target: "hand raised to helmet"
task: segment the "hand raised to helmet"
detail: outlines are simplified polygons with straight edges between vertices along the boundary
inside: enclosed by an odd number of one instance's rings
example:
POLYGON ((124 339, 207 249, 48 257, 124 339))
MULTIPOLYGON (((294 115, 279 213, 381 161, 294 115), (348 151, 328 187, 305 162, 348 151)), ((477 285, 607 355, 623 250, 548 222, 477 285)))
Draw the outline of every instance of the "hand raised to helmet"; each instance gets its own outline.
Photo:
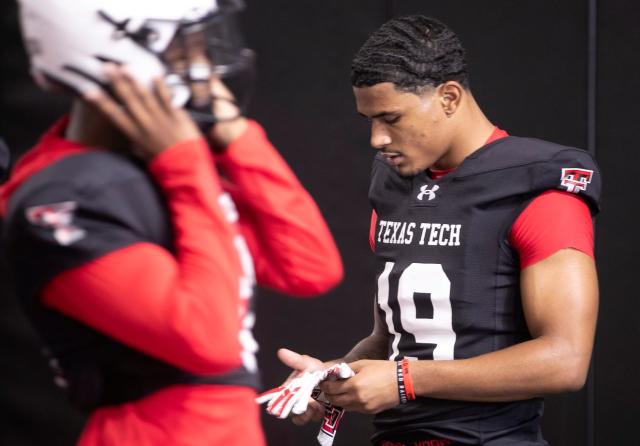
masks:
POLYGON ((184 109, 172 105, 171 94, 168 88, 162 79, 156 79, 151 90, 143 87, 124 68, 113 65, 106 65, 105 70, 115 97, 113 98, 98 89, 85 93, 84 99, 95 106, 99 110, 131 141, 133 153, 148 161, 169 147, 181 142, 203 137, 196 125, 184 109))

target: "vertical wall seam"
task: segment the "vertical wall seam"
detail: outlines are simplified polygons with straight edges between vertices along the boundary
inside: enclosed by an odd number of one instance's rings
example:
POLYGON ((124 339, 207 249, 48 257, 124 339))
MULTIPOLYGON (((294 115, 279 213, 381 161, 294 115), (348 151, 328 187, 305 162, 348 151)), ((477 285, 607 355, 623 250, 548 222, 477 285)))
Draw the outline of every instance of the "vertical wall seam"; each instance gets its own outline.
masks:
POLYGON ((596 104, 597 48, 597 0, 588 0, 588 28, 587 81, 587 149, 592 156, 596 156, 596 104))
MULTIPOLYGON (((597 131, 597 27, 597 0, 587 0, 588 16, 587 45, 587 150, 592 156, 596 157, 597 153, 597 131)), ((595 382, 596 378, 595 373, 595 363, 597 351, 596 346, 594 346, 593 352, 586 389, 587 391, 587 402, 586 406, 587 414, 586 432, 587 438, 587 446, 595 446, 596 441, 595 434, 595 382)))
POLYGON ((395 17, 396 13, 395 2, 395 0, 385 0, 385 22, 395 17))

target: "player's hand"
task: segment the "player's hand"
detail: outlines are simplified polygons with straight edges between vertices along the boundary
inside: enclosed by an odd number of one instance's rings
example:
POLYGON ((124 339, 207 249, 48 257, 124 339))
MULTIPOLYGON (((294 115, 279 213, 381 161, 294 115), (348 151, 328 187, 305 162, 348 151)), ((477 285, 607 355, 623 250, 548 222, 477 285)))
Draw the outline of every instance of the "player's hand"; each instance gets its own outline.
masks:
POLYGON ((170 91, 162 79, 155 80, 151 90, 142 87, 126 69, 115 65, 107 64, 105 68, 105 74, 109 78, 114 94, 120 102, 119 103, 104 92, 98 90, 90 91, 84 95, 84 99, 95 106, 119 129, 128 137, 132 144, 132 149, 135 154, 147 160, 151 159, 168 148, 180 142, 201 138, 202 136, 196 125, 183 108, 173 106, 170 91))
POLYGON ((285 348, 280 348, 277 353, 279 359, 284 364, 293 370, 293 371, 284 384, 286 384, 292 379, 305 372, 312 372, 322 370, 326 367, 326 364, 316 358, 306 355, 300 354, 285 348))
POLYGON ((399 398, 396 371, 397 367, 395 362, 380 360, 361 360, 348 364, 355 373, 355 376, 345 380, 323 382, 319 385, 328 400, 335 406, 339 406, 351 411, 374 414, 393 407, 399 404, 399 398))
POLYGON ((211 129, 209 136, 212 144, 217 150, 222 150, 243 134, 247 128, 247 120, 242 116, 240 111, 231 92, 219 78, 213 78, 210 83, 211 93, 214 98, 212 105, 212 113, 220 122, 216 123, 211 129))
POLYGON ((291 420, 295 425, 301 426, 306 424, 312 421, 317 422, 321 421, 325 412, 325 409, 323 405, 312 399, 310 399, 308 403, 307 410, 301 414, 291 414, 291 420))
MULTIPOLYGON (((278 357, 282 362, 293 370, 293 371, 282 385, 287 385, 293 379, 305 372, 312 372, 323 369, 332 363, 324 363, 318 359, 307 355, 302 355, 288 349, 282 348, 277 351, 278 357)), ((324 414, 324 407, 316 401, 310 398, 308 405, 307 410, 301 414, 292 414, 291 417, 292 422, 297 425, 303 425, 311 421, 321 421, 324 414)))

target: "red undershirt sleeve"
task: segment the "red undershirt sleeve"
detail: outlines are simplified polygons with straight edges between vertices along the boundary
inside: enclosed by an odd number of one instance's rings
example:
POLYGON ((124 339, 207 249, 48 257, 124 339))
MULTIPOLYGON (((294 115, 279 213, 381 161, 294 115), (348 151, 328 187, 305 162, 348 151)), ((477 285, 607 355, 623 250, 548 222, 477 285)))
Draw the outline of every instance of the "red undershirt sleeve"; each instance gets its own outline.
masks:
POLYGON ((217 156, 216 161, 225 173, 229 181, 225 182, 225 188, 232 196, 240 214, 240 227, 254 259, 257 280, 259 284, 287 294, 302 296, 310 296, 328 291, 342 279, 343 271, 340 255, 327 226, 316 204, 288 166, 268 140, 262 128, 255 121, 250 121, 246 132, 231 144, 222 155, 217 156))
POLYGON ((377 224, 377 214, 375 210, 372 210, 370 225, 369 236, 369 243, 372 251, 375 252, 375 232, 377 224))
POLYGON ((167 199, 174 230, 176 256, 157 245, 141 242, 116 250, 76 268, 61 273, 46 285, 41 296, 44 303, 128 345, 181 368, 196 373, 220 373, 240 365, 239 320, 239 290, 240 264, 233 244, 234 228, 227 222, 217 201, 221 186, 205 141, 197 140, 177 144, 156 157, 149 165, 149 170, 167 199))
POLYGON ((593 257, 594 248, 593 224, 589 209, 585 202, 574 194, 555 190, 545 192, 533 200, 518 217, 512 227, 509 238, 511 244, 518 253, 522 269, 545 259, 560 250, 566 248, 573 248, 593 257))

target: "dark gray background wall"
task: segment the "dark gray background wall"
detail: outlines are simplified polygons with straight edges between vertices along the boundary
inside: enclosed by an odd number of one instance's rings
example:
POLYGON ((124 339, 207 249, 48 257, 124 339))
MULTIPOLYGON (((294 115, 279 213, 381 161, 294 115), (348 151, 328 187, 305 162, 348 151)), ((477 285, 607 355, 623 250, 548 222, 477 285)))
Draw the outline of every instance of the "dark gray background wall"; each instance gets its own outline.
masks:
MULTIPOLYGON (((262 123, 275 144, 317 200, 338 242, 346 267, 346 278, 339 288, 320 299, 296 300, 264 291, 259 295, 256 334, 262 346, 261 354, 265 385, 277 385, 288 372, 275 360, 275 352, 281 345, 323 358, 337 357, 370 331, 373 293, 372 261, 367 240, 370 210, 366 197, 371 156, 367 124, 356 115, 348 79, 350 59, 369 34, 391 16, 420 12, 442 19, 458 33, 467 47, 473 92, 492 121, 512 134, 538 137, 595 151, 605 179, 604 210, 597 225, 597 247, 601 285, 601 313, 590 383, 579 393, 549 398, 543 429, 553 445, 635 445, 633 424, 640 415, 640 385, 634 373, 640 348, 640 297, 635 289, 634 276, 640 265, 636 251, 640 244, 636 221, 635 167, 640 165, 636 140, 640 42, 637 26, 640 10, 633 0, 483 0, 433 0, 267 1, 249 0, 243 23, 249 45, 259 53, 259 79, 250 115, 262 123)), ((82 421, 50 383, 47 368, 38 354, 37 341, 9 296, 2 296, 0 303, 0 445, 70 445, 82 421)), ((13 2, 3 2, 0 32, 2 55, 0 133, 17 153, 25 150, 66 106, 66 98, 42 95, 30 82, 20 41, 13 2)), ((298 428, 289 423, 265 418, 265 426, 271 446, 314 444, 317 426, 298 428)), ((367 415, 347 414, 334 445, 366 445, 371 429, 367 415)), ((567 310, 567 323, 571 323, 571 310, 567 310)))

